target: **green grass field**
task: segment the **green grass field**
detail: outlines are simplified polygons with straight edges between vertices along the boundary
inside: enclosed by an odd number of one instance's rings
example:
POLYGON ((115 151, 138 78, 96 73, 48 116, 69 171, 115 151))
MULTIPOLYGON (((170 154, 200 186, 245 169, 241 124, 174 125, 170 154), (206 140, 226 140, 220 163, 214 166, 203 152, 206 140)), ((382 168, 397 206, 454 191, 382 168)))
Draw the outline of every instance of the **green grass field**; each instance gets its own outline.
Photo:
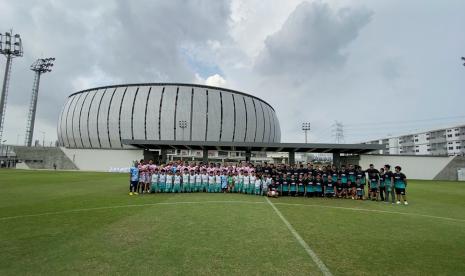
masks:
MULTIPOLYGON (((0 170, 0 275, 37 274, 156 274, 160 275, 183 274, 243 274, 275 274, 288 275, 321 274, 321 270, 304 249, 264 197, 235 194, 167 194, 128 196, 128 175, 101 173, 0 170)), ((400 206, 377 202, 328 199, 280 198, 271 201, 330 271, 334 275, 390 275, 394 274, 421 275, 463 275, 465 271, 465 183, 429 181, 410 181, 407 192, 410 206, 400 206)))

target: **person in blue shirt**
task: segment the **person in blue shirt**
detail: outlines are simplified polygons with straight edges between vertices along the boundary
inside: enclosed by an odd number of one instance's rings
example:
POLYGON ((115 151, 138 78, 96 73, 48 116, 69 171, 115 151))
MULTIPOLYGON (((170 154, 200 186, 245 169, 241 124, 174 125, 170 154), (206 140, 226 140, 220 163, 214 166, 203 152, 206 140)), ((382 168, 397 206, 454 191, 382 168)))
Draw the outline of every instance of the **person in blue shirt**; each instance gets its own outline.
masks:
POLYGON ((139 179, 139 172, 138 165, 139 165, 137 161, 134 161, 132 167, 131 165, 129 173, 130 179, 130 188, 129 195, 134 195, 132 194, 138 195, 137 190, 139 179))
POLYGON ((225 194, 228 187, 228 178, 227 173, 224 169, 222 176, 221 174, 221 191, 225 194))

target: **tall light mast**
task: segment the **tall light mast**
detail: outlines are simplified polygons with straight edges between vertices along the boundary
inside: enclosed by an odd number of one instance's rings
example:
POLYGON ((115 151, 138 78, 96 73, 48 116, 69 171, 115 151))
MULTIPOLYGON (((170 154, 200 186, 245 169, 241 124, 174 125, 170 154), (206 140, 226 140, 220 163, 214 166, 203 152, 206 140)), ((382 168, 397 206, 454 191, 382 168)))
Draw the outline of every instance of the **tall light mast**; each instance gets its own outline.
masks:
POLYGON ((39 59, 31 65, 30 69, 35 72, 35 74, 32 91, 31 99, 28 114, 27 121, 27 125, 25 137, 25 145, 30 147, 32 144, 33 134, 36 114, 38 94, 39 90, 39 86, 41 74, 51 72, 51 67, 53 67, 53 62, 55 58, 39 59))
POLYGON ((0 34, 0 53, 6 57, 6 63, 3 82, 2 89, 0 97, 0 140, 2 140, 3 133, 4 127, 4 121, 7 102, 8 90, 12 64, 12 59, 15 57, 19 57, 23 56, 23 51, 21 38, 19 34, 13 34, 12 30, 9 32, 5 32, 4 34, 0 34))

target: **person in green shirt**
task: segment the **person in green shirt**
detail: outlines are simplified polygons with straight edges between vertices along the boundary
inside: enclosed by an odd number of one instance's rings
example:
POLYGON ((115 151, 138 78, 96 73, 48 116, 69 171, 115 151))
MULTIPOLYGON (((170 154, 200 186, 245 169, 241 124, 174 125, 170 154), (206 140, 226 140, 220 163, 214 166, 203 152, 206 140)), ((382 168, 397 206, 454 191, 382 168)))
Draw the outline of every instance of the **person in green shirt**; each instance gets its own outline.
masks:
POLYGON ((304 174, 300 173, 297 181, 297 191, 299 196, 304 196, 305 192, 305 188, 303 175, 304 174))
POLYGON ((231 193, 234 191, 234 178, 232 172, 229 172, 227 179, 228 187, 228 192, 231 193))
POLYGON ((297 192, 297 185, 296 180, 294 176, 294 174, 292 174, 290 180, 289 184, 290 186, 290 195, 294 197, 296 196, 297 192))
POLYGON ((281 195, 283 196, 288 195, 289 191, 289 180, 291 179, 286 176, 288 175, 284 175, 280 178, 281 188, 281 195))

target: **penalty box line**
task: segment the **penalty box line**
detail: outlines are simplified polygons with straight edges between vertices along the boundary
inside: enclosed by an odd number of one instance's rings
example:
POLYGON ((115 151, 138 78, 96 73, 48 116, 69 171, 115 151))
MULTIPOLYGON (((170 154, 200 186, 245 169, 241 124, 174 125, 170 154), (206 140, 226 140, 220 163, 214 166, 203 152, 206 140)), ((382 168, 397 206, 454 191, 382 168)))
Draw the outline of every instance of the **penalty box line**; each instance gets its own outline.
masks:
MULTIPOLYGON (((89 208, 75 209, 62 211, 41 213, 35 214, 29 214, 5 217, 0 217, 0 221, 20 218, 33 217, 71 213, 96 210, 115 209, 119 208, 142 207, 147 206, 166 205, 189 204, 197 204, 220 203, 239 203, 262 204, 267 203, 260 201, 239 201, 203 201, 199 202, 195 201, 167 202, 122 205, 108 206, 89 208)), ((417 216, 429 218, 445 220, 459 222, 465 222, 465 220, 456 218, 445 217, 422 214, 414 213, 409 213, 392 211, 357 208, 335 206, 331 206, 312 204, 286 203, 281 203, 277 202, 276 205, 313 207, 322 208, 338 209, 363 212, 370 212, 390 214, 417 216)))
POLYGON ((328 276, 332 276, 332 274, 328 268, 324 263, 318 256, 311 248, 303 239, 293 227, 289 222, 269 199, 266 196, 266 200, 271 207, 272 207, 275 212, 281 219, 295 238, 304 249, 318 267, 323 274, 323 275, 328 276))

